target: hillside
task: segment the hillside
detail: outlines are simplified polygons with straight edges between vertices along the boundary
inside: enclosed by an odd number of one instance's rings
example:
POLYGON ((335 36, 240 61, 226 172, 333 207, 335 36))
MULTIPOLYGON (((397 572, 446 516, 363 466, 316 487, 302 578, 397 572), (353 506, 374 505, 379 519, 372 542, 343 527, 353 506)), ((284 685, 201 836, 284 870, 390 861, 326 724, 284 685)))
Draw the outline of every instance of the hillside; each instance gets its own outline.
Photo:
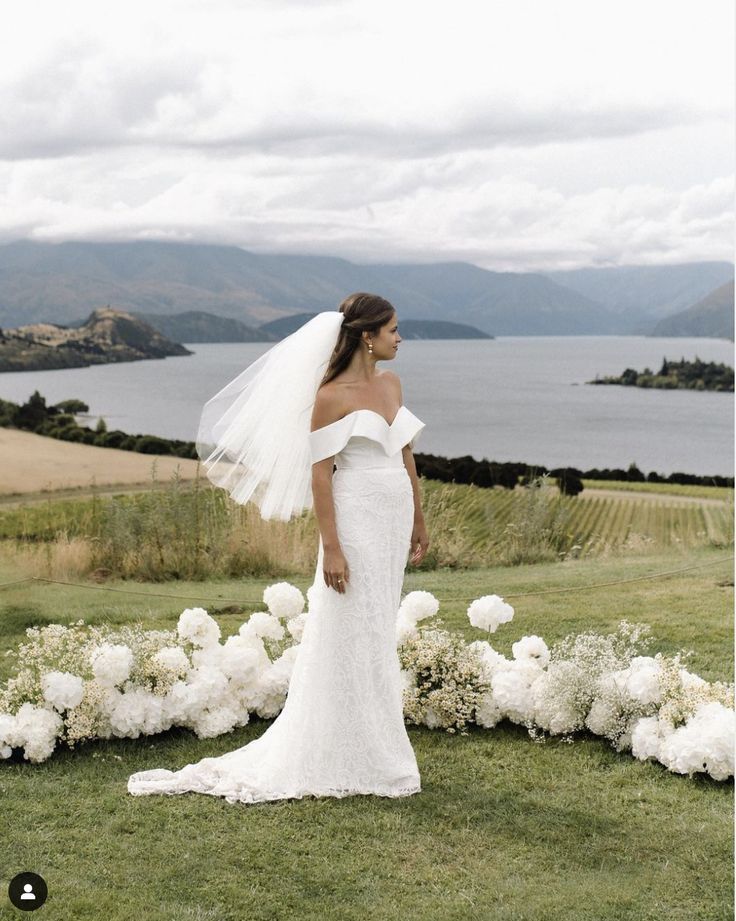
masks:
POLYGON ((124 243, 73 242, 54 244, 23 241, 0 246, 0 325, 39 321, 68 324, 87 312, 92 304, 109 303, 124 311, 148 315, 202 311, 257 326, 298 313, 335 308, 348 293, 361 290, 379 293, 395 303, 401 320, 433 320, 469 324, 490 335, 594 334, 618 332, 617 318, 597 302, 535 273, 490 272, 465 262, 407 265, 359 265, 340 258, 253 253, 235 247, 144 241, 124 243))
POLYGON ((234 342, 253 342, 274 341, 278 338, 262 327, 251 326, 236 319, 227 318, 203 311, 187 311, 180 314, 156 314, 131 311, 133 315, 143 320, 168 338, 178 342, 201 343, 234 342))
POLYGON ((734 282, 730 281, 711 292, 704 298, 684 310, 657 323, 650 336, 688 336, 721 338, 734 340, 734 282))
POLYGON ((579 293, 603 305, 617 315, 622 333, 648 335, 657 321, 688 308, 696 301, 706 296, 717 287, 734 280, 734 264, 726 261, 710 261, 666 266, 642 265, 564 270, 544 273, 546 277, 579 293))
MULTIPOLYGON (((489 339, 495 338, 471 325, 446 321, 416 320, 400 320, 399 331, 402 339, 427 340, 489 339)), ((300 313, 263 325, 261 329, 265 335, 269 335, 279 339, 292 333, 315 315, 311 313, 300 313)))
POLYGON ((15 371, 45 370, 89 366, 95 364, 130 361, 179 355, 191 355, 191 351, 178 343, 169 341, 147 323, 125 312, 105 307, 93 311, 82 325, 74 328, 47 323, 30 324, 12 329, 0 329, 0 372, 15 371))

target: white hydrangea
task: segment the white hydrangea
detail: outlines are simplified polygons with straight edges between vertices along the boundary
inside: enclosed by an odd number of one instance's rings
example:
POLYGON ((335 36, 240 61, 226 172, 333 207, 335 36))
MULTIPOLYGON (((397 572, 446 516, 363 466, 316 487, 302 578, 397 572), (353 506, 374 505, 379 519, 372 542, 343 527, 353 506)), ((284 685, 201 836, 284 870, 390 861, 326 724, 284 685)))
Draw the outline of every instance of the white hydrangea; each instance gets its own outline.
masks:
POLYGON ((476 627, 494 633, 500 624, 510 622, 515 614, 512 606, 503 601, 502 597, 495 594, 482 596, 471 603, 467 610, 467 615, 471 624, 476 627))
POLYGON ((489 680, 497 668, 503 668, 508 665, 509 661, 503 654, 499 653, 492 647, 488 641, 482 640, 476 640, 468 644, 469 648, 476 653, 485 666, 487 676, 489 680))
POLYGON ((271 664, 270 671, 272 680, 277 681, 281 680, 282 684, 283 694, 287 693, 294 666, 299 650, 297 646, 290 646, 271 664))
POLYGON ((191 658, 191 663, 194 668, 206 666, 221 670, 224 656, 224 646, 218 643, 204 647, 195 649, 192 653, 191 658))
POLYGON ((82 678, 69 672, 55 671, 50 671, 42 675, 41 686, 44 700, 60 712, 76 707, 82 701, 84 693, 84 682, 82 678))
POLYGON ((278 618, 282 618, 287 621, 303 612, 305 605, 305 597, 299 588, 287 582, 279 582, 265 588, 262 597, 272 615, 278 618))
POLYGON ((63 721, 57 712, 49 707, 33 705, 29 702, 24 702, 15 715, 14 724, 6 728, 7 735, 6 740, 8 746, 14 747, 23 747, 25 759, 36 763, 46 760, 54 750, 57 738, 63 728, 63 721))
POLYGON ((696 772, 706 772, 716 780, 726 780, 734 774, 734 743, 736 739, 736 712, 715 700, 700 706, 686 724, 672 731, 660 744, 659 759, 670 771, 691 775, 696 772))
POLYGON ((190 661, 183 649, 179 646, 168 646, 160 649, 153 657, 154 662, 177 677, 183 677, 190 670, 190 661))
POLYGON ((490 691, 482 695, 479 703, 476 709, 475 722, 480 726, 484 728, 493 728, 503 718, 503 714, 494 697, 492 691, 490 691))
POLYGON ((173 684, 163 699, 163 712, 167 719, 177 725, 189 725, 192 719, 201 709, 198 699, 198 687, 180 680, 173 684))
POLYGON ((630 696, 643 704, 660 703, 662 698, 662 689, 660 683, 660 678, 662 670, 660 665, 653 657, 645 656, 633 657, 629 666, 625 671, 626 677, 626 689, 630 696))
POLYGON ((301 642, 303 637, 308 615, 305 611, 288 620, 286 624, 286 628, 297 643, 301 642))
POLYGON ((111 699, 112 705, 109 709, 109 717, 113 734, 118 737, 137 738, 142 734, 151 734, 158 733, 170 728, 171 724, 164 709, 163 698, 142 688, 133 687, 111 699))
POLYGON ((512 653, 515 659, 519 660, 526 659, 532 659, 543 668, 547 666, 550 660, 550 652, 547 645, 543 639, 536 635, 528 635, 512 644, 512 653))
POLYGON ((225 705, 203 709, 191 723, 191 727, 199 738, 212 738, 231 731, 237 726, 241 724, 241 712, 235 706, 225 705))
POLYGON ((665 738, 674 731, 671 724, 662 721, 656 716, 640 717, 633 725, 631 733, 631 751, 633 756, 641 760, 653 759, 660 760, 660 753, 661 745, 665 738))
POLYGON ((491 688, 495 702, 505 716, 515 723, 525 723, 533 721, 534 711, 534 697, 531 690, 534 682, 542 673, 542 669, 531 659, 508 661, 505 666, 496 668, 491 679, 491 688))
POLYGON ((196 689, 197 699, 202 709, 215 707, 220 705, 228 689, 228 678, 220 669, 212 666, 202 665, 195 668, 191 671, 187 681, 196 689))
POLYGON ((15 736, 15 716, 8 713, 0 713, 0 758, 6 759, 12 756, 12 746, 9 741, 15 736))
MULTIPOLYGON (((285 630, 279 619, 273 614, 266 611, 260 611, 252 613, 245 627, 260 638, 267 638, 275 640, 279 640, 283 638, 285 634, 285 630)), ((241 634, 244 628, 241 627, 241 634)))
POLYGON ((220 667, 226 676, 232 680, 241 683, 246 683, 254 679, 263 663, 257 649, 239 633, 228 638, 222 648, 223 653, 220 667))
POLYGON ((107 687, 119 686, 129 678, 134 659, 132 650, 125 644, 102 643, 94 649, 91 655, 91 665, 95 677, 100 684, 107 687))
POLYGON ((399 609, 399 618, 407 621, 415 625, 421 620, 435 615, 439 609, 439 601, 433 594, 427 591, 420 590, 416 590, 408 593, 402 600, 399 609))
POLYGON ((177 627, 177 632, 180 638, 193 644, 204 648, 219 642, 221 634, 219 624, 202 608, 191 608, 183 611, 178 620, 177 627))
POLYGON ((398 646, 410 639, 418 637, 418 631, 415 621, 409 619, 400 611, 396 621, 396 641, 398 646))

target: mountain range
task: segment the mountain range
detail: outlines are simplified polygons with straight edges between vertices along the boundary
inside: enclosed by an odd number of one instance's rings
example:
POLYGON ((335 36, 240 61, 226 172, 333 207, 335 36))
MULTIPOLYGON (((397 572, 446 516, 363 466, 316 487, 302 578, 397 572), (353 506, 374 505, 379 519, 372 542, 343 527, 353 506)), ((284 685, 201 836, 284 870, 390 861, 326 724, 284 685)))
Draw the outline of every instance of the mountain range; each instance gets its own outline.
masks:
POLYGON ((675 266, 631 266, 543 272, 493 272, 462 261, 420 264, 358 264, 336 257, 255 253, 231 246, 143 241, 117 243, 69 242, 56 244, 20 241, 0 246, 0 327, 40 322, 71 325, 104 304, 147 319, 153 326, 156 317, 187 313, 214 314, 221 320, 236 320, 248 327, 262 327, 300 315, 335 308, 348 293, 361 290, 379 293, 396 305, 401 325, 409 320, 465 324, 489 335, 559 335, 652 334, 662 319, 693 310, 678 329, 693 321, 702 332, 675 334, 720 336, 733 330, 732 300, 713 293, 734 280, 734 265, 729 262, 697 262, 675 266))

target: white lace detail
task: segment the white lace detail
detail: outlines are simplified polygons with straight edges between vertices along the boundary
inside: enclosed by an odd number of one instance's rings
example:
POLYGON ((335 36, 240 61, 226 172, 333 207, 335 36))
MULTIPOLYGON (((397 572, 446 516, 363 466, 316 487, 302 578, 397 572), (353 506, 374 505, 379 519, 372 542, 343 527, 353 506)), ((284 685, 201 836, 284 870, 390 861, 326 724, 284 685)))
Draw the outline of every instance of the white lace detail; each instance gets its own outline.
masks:
POLYGON ((134 795, 194 792, 225 797, 228 802, 252 803, 309 796, 343 797, 362 793, 396 798, 421 791, 417 762, 404 724, 399 661, 396 646, 396 619, 410 546, 414 512, 412 484, 399 451, 408 438, 425 425, 402 406, 403 416, 390 425, 379 415, 381 425, 366 421, 369 411, 357 410, 343 449, 337 453, 332 485, 337 533, 349 566, 349 578, 344 595, 326 586, 323 576, 323 546, 320 538, 314 582, 307 592, 309 612, 283 710, 259 738, 219 757, 206 758, 175 771, 156 769, 135 773, 128 779, 128 791, 134 795))

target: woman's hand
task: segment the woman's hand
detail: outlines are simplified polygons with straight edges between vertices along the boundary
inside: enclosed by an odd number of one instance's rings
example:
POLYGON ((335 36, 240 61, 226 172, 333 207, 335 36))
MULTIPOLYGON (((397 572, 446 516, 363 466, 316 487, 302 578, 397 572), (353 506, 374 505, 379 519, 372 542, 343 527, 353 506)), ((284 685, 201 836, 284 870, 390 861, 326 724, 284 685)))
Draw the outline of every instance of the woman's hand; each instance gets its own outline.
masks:
POLYGON ((340 593, 344 593, 349 579, 349 573, 347 561, 341 549, 338 547, 329 549, 325 548, 323 552, 323 575, 326 585, 334 589, 340 593))
POLYGON ((429 545, 428 533, 423 519, 415 520, 411 538, 411 547, 413 550, 409 562, 414 565, 418 565, 425 556, 429 545))

